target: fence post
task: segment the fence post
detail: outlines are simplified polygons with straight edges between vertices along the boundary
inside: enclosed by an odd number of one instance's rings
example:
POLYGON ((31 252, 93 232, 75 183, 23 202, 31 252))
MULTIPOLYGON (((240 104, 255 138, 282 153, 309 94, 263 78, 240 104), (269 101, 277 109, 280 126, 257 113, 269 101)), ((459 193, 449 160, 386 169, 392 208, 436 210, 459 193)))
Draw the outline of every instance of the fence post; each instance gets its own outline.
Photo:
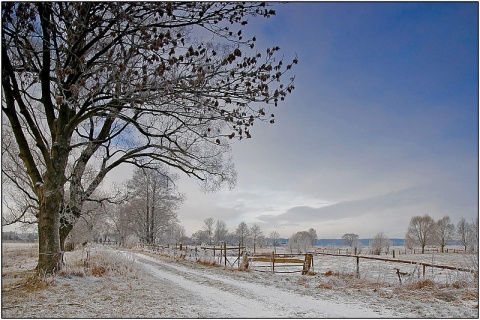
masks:
POLYGON ((356 278, 360 278, 359 271, 359 257, 357 254, 356 259, 356 278))
POLYGON ((426 267, 423 263, 423 278, 425 278, 425 275, 426 267))
POLYGON ((275 269, 275 254, 272 250, 272 259, 271 257, 272 263, 272 272, 276 271, 275 270, 274 267, 275 269))
POLYGON ((393 258, 395 258, 395 250, 392 250, 393 254, 393 258))
POLYGON ((225 268, 227 265, 227 258, 226 251, 227 253, 226 248, 226 242, 224 242, 224 250, 225 264, 225 268))
POLYGON ((241 242, 239 242, 238 253, 238 261, 237 259, 238 263, 238 267, 240 267, 240 257, 241 251, 240 253, 241 249, 241 242))

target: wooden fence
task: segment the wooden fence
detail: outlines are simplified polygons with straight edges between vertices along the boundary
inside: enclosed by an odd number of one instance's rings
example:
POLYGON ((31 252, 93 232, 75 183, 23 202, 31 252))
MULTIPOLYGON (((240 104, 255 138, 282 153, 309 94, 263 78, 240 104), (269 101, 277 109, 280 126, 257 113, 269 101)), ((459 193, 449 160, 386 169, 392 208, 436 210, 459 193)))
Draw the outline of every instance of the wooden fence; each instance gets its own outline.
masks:
POLYGON ((240 268, 241 261, 241 257, 245 254, 245 246, 237 245, 239 246, 227 246, 225 242, 224 244, 219 246, 201 247, 201 249, 205 250, 209 250, 213 252, 213 258, 218 258, 219 264, 224 264, 224 266, 230 265, 232 268, 237 262, 237 266, 240 268), (227 254, 229 251, 235 253, 230 255, 227 254), (231 263, 232 257, 235 257, 235 260, 231 263))
MULTIPOLYGON (((425 277, 426 267, 436 268, 450 270, 473 273, 476 278, 478 278, 478 270, 471 269, 467 268, 456 267, 443 265, 438 265, 422 262, 411 261, 407 260, 393 259, 377 257, 367 256, 354 255, 350 254, 343 254, 325 253, 316 251, 316 254, 321 255, 337 256, 346 257, 352 257, 356 259, 356 277, 359 278, 360 274, 360 259, 372 260, 376 260, 396 263, 411 264, 422 266, 423 272, 423 277, 425 277)), ((399 272, 401 271, 396 268, 396 272, 399 278, 400 284, 401 282, 400 274, 401 275, 406 273, 399 272)))
POLYGON ((298 258, 298 255, 284 254, 276 254, 273 252, 270 254, 256 254, 253 256, 248 258, 252 265, 251 266, 252 269, 258 271, 265 271, 263 270, 253 269, 256 268, 270 268, 270 271, 274 273, 289 273, 302 272, 302 276, 306 274, 312 269, 313 271, 313 253, 307 253, 303 259, 298 258), (303 270, 287 271, 279 271, 278 268, 280 266, 286 266, 284 265, 293 266, 301 266, 303 270), (269 263, 269 265, 261 265, 253 266, 254 261, 265 262, 269 263), (275 270, 275 266, 277 266, 277 270, 275 270))
MULTIPOLYGON (((315 252, 319 253, 344 254, 357 254, 356 248, 340 248, 334 247, 332 248, 323 247, 319 248, 315 248, 315 252)), ((408 249, 406 248, 397 248, 393 247, 395 248, 391 248, 386 252, 381 251, 386 255, 392 255, 394 259, 396 255, 417 254, 422 254, 422 250, 419 248, 408 249)), ((463 253, 467 252, 463 249, 453 248, 444 248, 444 253, 463 253)), ((424 248, 424 254, 435 253, 441 253, 441 249, 437 248, 424 248)), ((373 254, 373 251, 368 247, 362 249, 358 252, 362 251, 368 254, 373 254)))

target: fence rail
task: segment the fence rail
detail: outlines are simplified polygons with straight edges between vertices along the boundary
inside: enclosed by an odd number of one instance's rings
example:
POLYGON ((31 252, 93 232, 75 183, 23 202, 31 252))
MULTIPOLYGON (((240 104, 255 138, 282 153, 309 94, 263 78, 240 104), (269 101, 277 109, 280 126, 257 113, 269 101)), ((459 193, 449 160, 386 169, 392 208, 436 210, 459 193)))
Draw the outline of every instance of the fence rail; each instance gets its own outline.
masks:
POLYGON ((252 263, 251 269, 258 271, 264 271, 253 268, 270 268, 270 271, 274 273, 290 273, 301 272, 303 275, 308 273, 313 266, 313 253, 307 253, 303 259, 299 259, 298 255, 280 254, 276 254, 273 252, 270 254, 255 254, 247 259, 252 263), (294 267, 294 266, 302 267, 302 270, 284 271, 279 271, 278 267, 284 266, 286 265, 294 267), (270 264, 268 265, 259 265, 253 266, 254 261, 261 262, 265 262, 270 264), (274 266, 278 266, 276 271, 274 266))
MULTIPOLYGON (((416 254, 441 253, 441 249, 437 248, 425 248, 423 253, 420 248, 415 248, 411 249, 394 247, 385 252, 386 256, 392 254, 395 259, 395 254, 399 255, 416 254)), ((356 252, 350 248, 324 247, 315 248, 315 252, 322 253, 342 254, 342 252, 345 254, 352 254, 356 252)), ((444 248, 444 253, 466 253, 465 249, 451 248, 444 248)), ((373 250, 368 247, 360 249, 360 250, 368 253, 373 255, 373 250)))
MULTIPOLYGON (((474 274, 474 276, 478 278, 478 270, 468 268, 456 267, 444 265, 438 265, 429 263, 412 261, 408 260, 393 259, 377 257, 366 256, 347 254, 338 254, 330 253, 316 252, 317 255, 325 255, 334 256, 349 257, 356 258, 356 273, 358 278, 360 273, 359 269, 360 259, 372 260, 376 260, 397 263, 409 264, 413 264, 418 265, 423 267, 423 277, 425 277, 426 267, 437 268, 464 272, 468 272, 474 274)), ((401 274, 398 268, 397 270, 397 274, 401 274)))

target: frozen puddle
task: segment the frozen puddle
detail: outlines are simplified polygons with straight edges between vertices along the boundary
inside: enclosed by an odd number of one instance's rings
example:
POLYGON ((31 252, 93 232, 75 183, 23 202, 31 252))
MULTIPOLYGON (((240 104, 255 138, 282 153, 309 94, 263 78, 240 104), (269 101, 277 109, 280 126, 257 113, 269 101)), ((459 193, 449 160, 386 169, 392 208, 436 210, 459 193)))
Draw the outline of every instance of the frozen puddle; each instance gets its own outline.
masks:
POLYGON ((332 301, 319 300, 312 297, 302 295, 259 283, 237 281, 229 278, 206 273, 179 265, 162 261, 143 254, 135 254, 138 262, 155 277, 169 281, 178 289, 177 296, 194 296, 203 307, 211 312, 210 317, 249 318, 296 318, 300 317, 311 318, 391 318, 397 316, 389 310, 373 310, 360 302, 332 301))

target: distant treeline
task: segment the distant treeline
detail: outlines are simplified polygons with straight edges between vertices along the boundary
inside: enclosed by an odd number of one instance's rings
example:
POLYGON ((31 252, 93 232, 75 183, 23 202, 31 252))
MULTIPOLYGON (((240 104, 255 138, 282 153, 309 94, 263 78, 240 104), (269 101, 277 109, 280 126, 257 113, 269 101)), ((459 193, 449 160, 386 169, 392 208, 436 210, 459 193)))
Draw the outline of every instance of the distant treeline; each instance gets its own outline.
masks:
MULTIPOLYGON (((343 240, 341 239, 317 239, 316 244, 317 247, 323 247, 334 246, 338 247, 343 246, 345 245, 343 240)), ((392 242, 392 246, 404 246, 404 239, 400 239, 394 238, 389 240, 393 241, 392 242)), ((359 242, 364 246, 369 246, 371 239, 358 239, 359 242)), ((459 241, 455 240, 450 240, 452 241, 448 241, 448 245, 460 245, 459 241)), ((289 239, 281 238, 280 237, 279 242, 284 245, 287 244, 288 240, 289 239)))
POLYGON ((38 234, 36 233, 18 233, 14 231, 2 231, 2 240, 9 241, 15 241, 30 242, 34 242, 38 240, 38 234))
MULTIPOLYGON (((344 240, 342 239, 318 239, 316 243, 316 246, 324 247, 325 246, 344 246, 344 240)), ((404 239, 390 239, 392 242, 392 246, 404 246, 404 239)), ((371 239, 358 239, 357 241, 361 243, 363 247, 364 246, 369 246, 371 239)))

